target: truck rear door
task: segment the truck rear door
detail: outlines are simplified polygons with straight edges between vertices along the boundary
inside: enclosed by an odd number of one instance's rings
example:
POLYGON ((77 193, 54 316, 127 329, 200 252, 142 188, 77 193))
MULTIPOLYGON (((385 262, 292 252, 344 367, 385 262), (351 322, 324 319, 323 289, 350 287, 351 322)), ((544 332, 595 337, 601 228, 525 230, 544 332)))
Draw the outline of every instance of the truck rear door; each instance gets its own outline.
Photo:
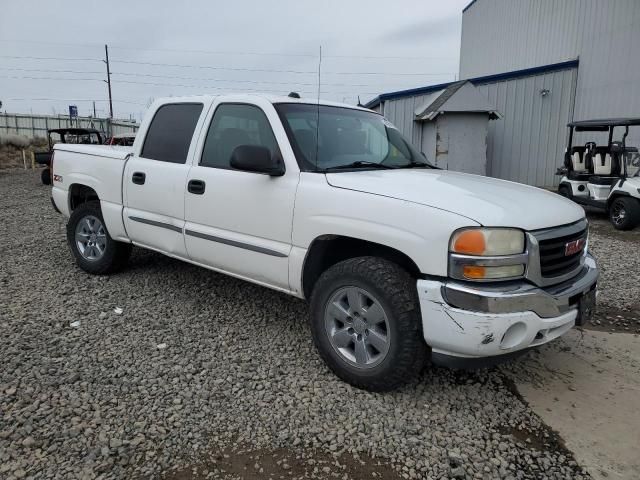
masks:
POLYGON ((140 133, 145 136, 136 145, 136 152, 127 163, 123 179, 124 202, 125 206, 123 214, 128 237, 136 244, 179 257, 187 257, 183 235, 185 185, 195 141, 192 141, 205 106, 198 102, 188 103, 164 103, 155 112, 146 130, 140 133))

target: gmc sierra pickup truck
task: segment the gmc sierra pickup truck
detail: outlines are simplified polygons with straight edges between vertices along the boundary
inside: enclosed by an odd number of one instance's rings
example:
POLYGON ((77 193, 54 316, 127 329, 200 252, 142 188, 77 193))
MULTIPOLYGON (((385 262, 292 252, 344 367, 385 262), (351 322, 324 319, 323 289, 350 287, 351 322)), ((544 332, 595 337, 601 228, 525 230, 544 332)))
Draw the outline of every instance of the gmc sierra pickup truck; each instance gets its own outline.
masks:
POLYGON ((363 108, 296 98, 253 95, 174 97, 153 103, 131 148, 122 150, 104 146, 57 144, 54 152, 52 198, 55 208, 68 218, 67 240, 79 267, 92 274, 106 274, 125 266, 132 244, 309 300, 312 337, 321 357, 338 376, 357 387, 377 391, 393 389, 417 373, 429 357, 433 363, 461 368, 493 364, 559 337, 576 325, 587 321, 594 309, 598 270, 587 250, 588 227, 583 208, 551 192, 506 181, 436 169, 381 115, 363 108))

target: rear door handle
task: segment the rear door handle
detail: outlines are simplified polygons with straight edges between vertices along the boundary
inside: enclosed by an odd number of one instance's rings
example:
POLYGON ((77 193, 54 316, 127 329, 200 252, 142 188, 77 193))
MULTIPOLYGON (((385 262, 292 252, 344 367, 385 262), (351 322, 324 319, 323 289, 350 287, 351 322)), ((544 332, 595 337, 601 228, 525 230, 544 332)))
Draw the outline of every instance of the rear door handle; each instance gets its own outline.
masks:
POLYGON ((143 185, 145 182, 146 178, 146 174, 142 172, 134 172, 132 175, 132 181, 134 184, 143 185))
POLYGON ((201 180, 197 180, 193 179, 195 180, 190 180, 188 183, 188 192, 192 193, 193 194, 200 195, 204 194, 205 190, 205 182, 201 180))

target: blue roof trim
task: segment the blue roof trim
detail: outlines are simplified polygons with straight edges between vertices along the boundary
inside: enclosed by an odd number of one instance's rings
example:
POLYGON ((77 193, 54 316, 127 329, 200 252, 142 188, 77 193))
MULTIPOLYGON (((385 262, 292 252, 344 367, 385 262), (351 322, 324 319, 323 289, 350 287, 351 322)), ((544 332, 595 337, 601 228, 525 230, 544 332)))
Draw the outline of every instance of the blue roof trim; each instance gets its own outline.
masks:
POLYGON ((463 13, 467 11, 474 3, 476 3, 477 0, 472 0, 462 11, 463 13))
MULTIPOLYGON (((520 77, 579 67, 579 59, 536 67, 496 74, 466 79, 474 85, 488 83, 520 77)), ((456 82, 450 82, 441 84, 398 91, 381 94, 363 105, 366 108, 373 108, 379 105, 383 101, 396 98, 400 98, 408 96, 431 93, 440 90, 444 89, 456 82)))

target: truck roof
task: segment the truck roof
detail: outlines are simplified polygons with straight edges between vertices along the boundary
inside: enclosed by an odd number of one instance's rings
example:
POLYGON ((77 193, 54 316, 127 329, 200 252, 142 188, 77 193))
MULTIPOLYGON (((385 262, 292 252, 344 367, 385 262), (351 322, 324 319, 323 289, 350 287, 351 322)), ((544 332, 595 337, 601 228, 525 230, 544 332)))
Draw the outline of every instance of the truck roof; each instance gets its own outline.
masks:
POLYGON ((257 93, 226 93, 224 94, 196 95, 192 96, 170 97, 159 98, 155 101, 158 103, 172 103, 202 101, 209 101, 215 98, 221 98, 224 100, 233 101, 252 100, 259 98, 266 100, 273 104, 284 103, 293 103, 306 104, 330 106, 340 107, 372 112, 372 110, 344 103, 323 100, 316 97, 305 97, 297 98, 284 95, 277 95, 257 93))

